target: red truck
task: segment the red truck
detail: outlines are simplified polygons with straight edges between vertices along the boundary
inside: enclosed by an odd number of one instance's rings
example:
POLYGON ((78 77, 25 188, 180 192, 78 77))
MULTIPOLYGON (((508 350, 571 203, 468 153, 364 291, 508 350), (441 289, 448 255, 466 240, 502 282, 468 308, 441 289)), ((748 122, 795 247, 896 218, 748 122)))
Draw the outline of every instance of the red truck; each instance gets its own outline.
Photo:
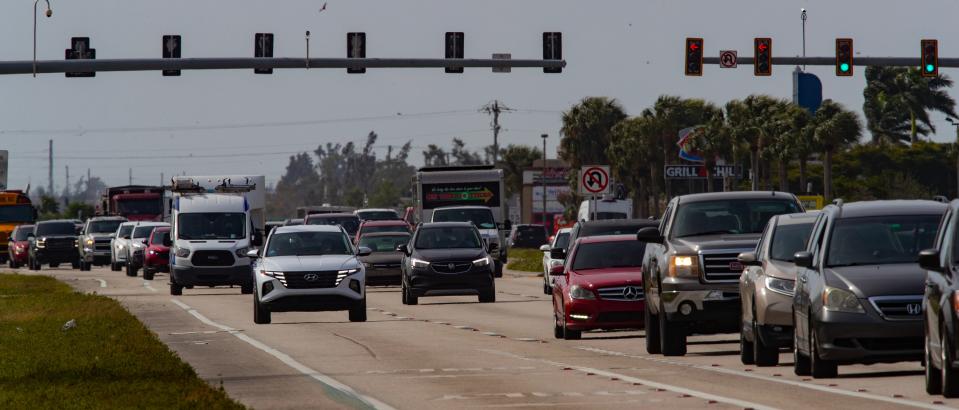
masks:
POLYGON ((164 213, 163 199, 164 187, 152 186, 129 185, 109 188, 102 194, 96 208, 96 215, 101 216, 122 216, 131 221, 161 221, 164 213))

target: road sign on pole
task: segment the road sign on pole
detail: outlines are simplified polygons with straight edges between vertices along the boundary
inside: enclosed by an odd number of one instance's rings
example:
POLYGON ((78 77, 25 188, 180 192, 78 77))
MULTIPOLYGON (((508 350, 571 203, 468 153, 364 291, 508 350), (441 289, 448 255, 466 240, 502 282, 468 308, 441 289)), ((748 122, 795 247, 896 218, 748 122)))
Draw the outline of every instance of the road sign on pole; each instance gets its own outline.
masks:
MULTIPOLYGON (((362 59, 366 58, 366 39, 365 32, 351 32, 347 34, 347 58, 356 59, 362 59)), ((349 74, 360 74, 366 72, 366 68, 357 66, 346 69, 349 74)))
POLYGON ((723 68, 736 68, 738 65, 738 52, 735 50, 722 50, 719 55, 720 67, 723 68))
MULTIPOLYGON (((446 47, 445 58, 450 59, 464 59, 464 46, 465 34, 462 32, 447 32, 445 36, 445 43, 446 47)), ((445 67, 445 73, 464 73, 464 68, 462 67, 445 67)))
MULTIPOLYGON (((70 60, 75 60, 96 59, 96 50, 91 48, 90 47, 90 41, 89 37, 73 37, 71 40, 71 48, 65 50, 65 59, 70 60)), ((91 71, 89 72, 65 72, 65 76, 69 78, 76 77, 95 77, 95 72, 91 71)))
MULTIPOLYGON (((273 58, 274 33, 256 33, 254 45, 255 50, 254 55, 255 58, 273 58)), ((271 68, 254 68, 254 74, 273 74, 273 69, 271 68)))
MULTIPOLYGON (((181 35, 164 35, 163 38, 162 53, 162 57, 166 59, 169 58, 181 58, 181 35)), ((179 70, 162 70, 162 76, 181 76, 181 71, 179 70)))
MULTIPOLYGON (((495 53, 491 55, 493 60, 511 60, 511 53, 495 53)), ((492 72, 497 73, 511 73, 511 66, 492 66, 492 72)))
POLYGON ((8 188, 8 169, 9 151, 5 150, 0 150, 0 190, 4 190, 8 188))
POLYGON ((610 186, 610 166, 585 166, 581 168, 580 177, 580 192, 585 195, 597 196, 598 195, 603 195, 609 192, 610 186))

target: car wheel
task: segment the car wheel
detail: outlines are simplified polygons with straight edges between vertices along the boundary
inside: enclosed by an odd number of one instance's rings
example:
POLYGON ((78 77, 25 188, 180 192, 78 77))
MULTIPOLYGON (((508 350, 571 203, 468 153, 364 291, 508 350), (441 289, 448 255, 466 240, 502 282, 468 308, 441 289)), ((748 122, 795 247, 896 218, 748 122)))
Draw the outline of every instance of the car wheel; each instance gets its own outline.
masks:
POLYGON ((544 282, 543 291, 545 295, 551 295, 552 293, 552 289, 548 282, 547 276, 544 275, 544 282))
POLYGON ((241 285, 241 294, 252 294, 254 291, 254 284, 250 283, 252 284, 241 285))
POLYGON ((128 261, 125 265, 125 272, 126 276, 131 277, 135 277, 136 275, 136 271, 132 269, 131 263, 128 261))
POLYGON ((644 317, 645 339, 646 350, 648 354, 661 354, 661 349, 659 331, 658 315, 654 315, 652 314, 648 303, 645 304, 644 311, 644 317))
POLYGON ((494 277, 499 278, 503 277, 504 266, 503 262, 502 262, 496 261, 498 262, 494 262, 494 277))
MULTIPOLYGON (((803 355, 799 349, 798 330, 794 330, 793 345, 794 374, 798 376, 806 376, 810 375, 810 365, 809 358, 803 355)), ((794 324, 799 324, 798 319, 794 313, 794 324)), ((794 329, 798 329, 797 325, 794 329)))
POLYGON ((81 269, 81 267, 80 262, 71 262, 71 268, 74 269, 81 269))
MULTIPOLYGON (((743 323, 741 325, 739 341, 740 347, 740 355, 741 363, 745 365, 751 365, 755 363, 754 361, 755 353, 754 351, 755 347, 753 342, 747 339, 745 329, 747 324, 743 323)), ((755 341, 757 338, 755 332, 753 335, 755 341)))
POLYGON ((564 339, 564 327, 560 325, 560 320, 554 311, 554 338, 559 339, 564 339))
POLYGON ((271 313, 267 307, 261 305, 257 296, 254 296, 254 324, 271 324, 271 313))
POLYGON ((175 296, 182 295, 183 287, 182 285, 177 284, 173 278, 171 276, 170 287, 170 294, 175 296))
POLYGON ((366 298, 364 297, 361 301, 355 304, 349 311, 349 318, 350 322, 365 322, 367 319, 367 309, 366 298))
POLYGON ((815 331, 810 331, 810 337, 811 341, 810 346, 810 367, 812 378, 835 378, 838 374, 838 367, 837 362, 821 359, 819 355, 818 339, 816 336, 815 331))
POLYGON ((146 280, 151 280, 151 282, 154 278, 155 273, 154 271, 150 269, 145 267, 143 270, 143 279, 146 280))
POLYGON ((404 292, 406 299, 406 304, 409 305, 417 305, 418 303, 418 297, 413 293, 412 289, 409 288, 404 286, 404 292))
POLYGON ((928 330, 926 330, 924 336, 924 360, 925 364, 924 368, 925 388, 927 393, 934 395, 942 393, 942 374, 939 369, 936 368, 931 359, 932 357, 930 346, 930 342, 931 342, 928 330))
POLYGON ((41 266, 40 262, 34 259, 31 263, 32 263, 31 269, 35 271, 39 271, 41 270, 41 266))
POLYGON ((950 341, 945 330, 941 332, 941 352, 940 356, 942 364, 941 371, 942 395, 947 398, 954 398, 959 397, 959 375, 956 370, 952 367, 953 357, 950 341))
POLYGON ((769 367, 778 365, 779 361, 779 350, 777 347, 766 345, 760 335, 759 324, 753 321, 752 325, 753 329, 753 349, 754 355, 753 360, 754 364, 760 367, 769 367))
POLYGON ((668 322, 667 315, 664 314, 665 310, 660 304, 659 326, 660 340, 660 347, 664 356, 684 356, 687 352, 687 339, 686 330, 683 323, 668 322))
POLYGON ((495 282, 491 280, 490 289, 486 291, 481 291, 478 298, 480 303, 494 303, 496 300, 495 282))

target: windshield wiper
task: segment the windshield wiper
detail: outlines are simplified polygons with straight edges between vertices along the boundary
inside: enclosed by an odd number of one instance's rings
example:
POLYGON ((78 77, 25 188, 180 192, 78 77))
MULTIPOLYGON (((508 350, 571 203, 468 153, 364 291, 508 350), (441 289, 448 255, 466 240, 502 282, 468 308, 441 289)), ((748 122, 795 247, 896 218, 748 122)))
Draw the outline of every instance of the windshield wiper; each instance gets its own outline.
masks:
POLYGON ((688 234, 677 236, 677 238, 680 238, 696 236, 714 235, 719 234, 736 234, 737 232, 733 230, 715 230, 711 231, 707 231, 688 234))

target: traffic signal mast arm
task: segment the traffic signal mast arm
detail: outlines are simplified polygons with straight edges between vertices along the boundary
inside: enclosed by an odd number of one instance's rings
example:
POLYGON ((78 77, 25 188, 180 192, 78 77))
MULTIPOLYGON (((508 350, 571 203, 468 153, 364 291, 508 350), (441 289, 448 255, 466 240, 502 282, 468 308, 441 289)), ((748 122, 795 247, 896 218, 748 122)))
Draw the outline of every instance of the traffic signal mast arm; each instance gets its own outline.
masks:
MULTIPOLYGON (((918 67, 921 65, 921 58, 915 57, 864 57, 856 56, 854 62, 854 66, 885 66, 918 67)), ((792 65, 835 66, 835 56, 823 57, 778 57, 774 56, 771 60, 773 65, 792 65)), ((959 68, 959 58, 938 58, 939 67, 959 68)), ((753 57, 746 57, 740 56, 737 61, 741 65, 752 65, 754 61, 753 57)), ((720 64, 720 60, 718 56, 716 57, 704 57, 704 64, 720 64)))

